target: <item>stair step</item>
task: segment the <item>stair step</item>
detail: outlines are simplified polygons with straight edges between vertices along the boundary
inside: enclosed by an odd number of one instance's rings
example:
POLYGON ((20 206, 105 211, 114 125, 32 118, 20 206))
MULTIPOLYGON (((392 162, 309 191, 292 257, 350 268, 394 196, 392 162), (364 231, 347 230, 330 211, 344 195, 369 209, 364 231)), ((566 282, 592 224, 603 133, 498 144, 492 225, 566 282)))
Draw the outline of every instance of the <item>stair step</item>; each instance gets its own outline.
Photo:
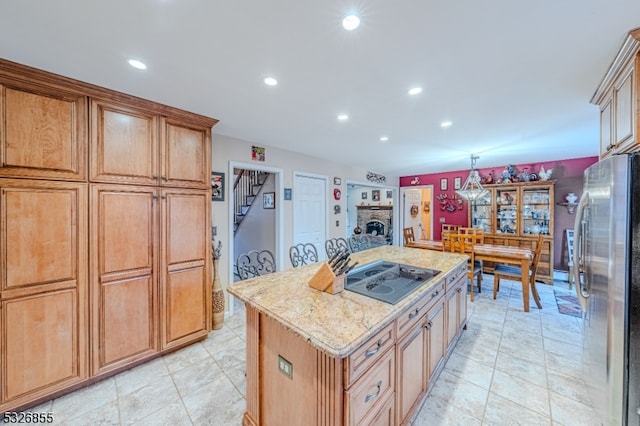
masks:
POLYGON ((245 198, 245 205, 251 205, 254 201, 256 197, 255 195, 247 195, 245 198))

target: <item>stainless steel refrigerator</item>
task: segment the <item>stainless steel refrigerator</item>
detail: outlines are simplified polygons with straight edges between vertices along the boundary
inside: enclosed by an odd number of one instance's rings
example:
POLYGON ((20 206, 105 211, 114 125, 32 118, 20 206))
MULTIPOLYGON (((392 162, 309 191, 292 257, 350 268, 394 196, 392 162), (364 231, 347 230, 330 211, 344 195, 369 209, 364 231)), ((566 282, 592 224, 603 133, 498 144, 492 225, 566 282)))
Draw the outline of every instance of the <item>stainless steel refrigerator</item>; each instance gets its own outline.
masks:
POLYGON ((576 290, 583 312, 583 360, 585 382, 600 424, 640 426, 640 154, 622 154, 604 159, 588 168, 584 174, 584 189, 576 212, 574 250, 574 266, 572 273, 576 283, 576 290))

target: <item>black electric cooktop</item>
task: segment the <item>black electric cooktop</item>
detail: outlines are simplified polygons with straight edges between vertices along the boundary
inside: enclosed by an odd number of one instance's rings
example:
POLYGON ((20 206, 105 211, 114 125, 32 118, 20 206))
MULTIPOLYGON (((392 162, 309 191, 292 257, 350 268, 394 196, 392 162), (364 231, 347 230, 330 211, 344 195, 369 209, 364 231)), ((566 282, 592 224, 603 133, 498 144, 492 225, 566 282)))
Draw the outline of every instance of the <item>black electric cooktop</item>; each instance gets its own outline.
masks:
POLYGON ((440 273, 441 271, 380 260, 355 269, 347 274, 345 285, 345 289, 392 304, 396 303, 406 296, 414 291, 423 284, 440 273))

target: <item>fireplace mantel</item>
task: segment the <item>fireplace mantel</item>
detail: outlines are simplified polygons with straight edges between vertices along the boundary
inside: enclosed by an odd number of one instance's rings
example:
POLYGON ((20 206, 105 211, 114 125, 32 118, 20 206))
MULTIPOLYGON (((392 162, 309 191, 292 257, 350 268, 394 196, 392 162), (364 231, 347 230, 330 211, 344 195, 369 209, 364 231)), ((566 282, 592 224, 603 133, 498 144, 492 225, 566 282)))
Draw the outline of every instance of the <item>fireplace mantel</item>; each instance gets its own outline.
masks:
POLYGON ((394 206, 390 205, 358 205, 356 206, 358 210, 362 209, 369 210, 392 210, 394 206))

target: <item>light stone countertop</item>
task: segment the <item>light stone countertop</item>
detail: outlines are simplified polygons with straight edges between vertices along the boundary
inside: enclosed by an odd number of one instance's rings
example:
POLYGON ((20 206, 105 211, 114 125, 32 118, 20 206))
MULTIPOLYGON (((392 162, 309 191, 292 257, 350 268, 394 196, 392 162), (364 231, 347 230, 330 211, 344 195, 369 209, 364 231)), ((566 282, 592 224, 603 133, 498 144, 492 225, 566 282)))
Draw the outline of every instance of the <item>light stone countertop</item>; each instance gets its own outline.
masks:
POLYGON ((394 305, 346 290, 333 295, 313 289, 306 284, 319 268, 321 263, 291 269, 233 283, 226 289, 246 304, 261 313, 277 321, 287 329, 298 335, 314 347, 336 358, 342 358, 349 355, 364 342, 396 318, 400 312, 427 293, 431 287, 449 275, 466 260, 467 256, 420 249, 391 246, 382 246, 351 254, 352 261, 359 261, 357 268, 380 259, 414 266, 436 269, 442 272, 394 305))

